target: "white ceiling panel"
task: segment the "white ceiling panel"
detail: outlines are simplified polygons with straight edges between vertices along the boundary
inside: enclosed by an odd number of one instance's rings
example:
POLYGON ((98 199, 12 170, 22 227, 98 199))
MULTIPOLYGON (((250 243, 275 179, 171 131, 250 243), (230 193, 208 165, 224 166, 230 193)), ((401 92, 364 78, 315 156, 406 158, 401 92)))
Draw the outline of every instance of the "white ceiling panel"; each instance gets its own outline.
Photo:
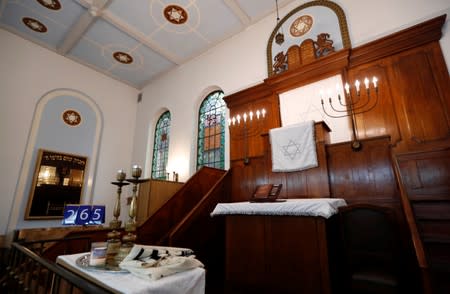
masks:
MULTIPOLYGON (((140 89, 154 78, 197 56, 223 40, 240 31, 275 10, 275 0, 94 0, 0 0, 0 27, 92 68, 100 72, 134 87, 140 89)), ((285 5, 294 0, 279 0, 279 7, 285 5)))

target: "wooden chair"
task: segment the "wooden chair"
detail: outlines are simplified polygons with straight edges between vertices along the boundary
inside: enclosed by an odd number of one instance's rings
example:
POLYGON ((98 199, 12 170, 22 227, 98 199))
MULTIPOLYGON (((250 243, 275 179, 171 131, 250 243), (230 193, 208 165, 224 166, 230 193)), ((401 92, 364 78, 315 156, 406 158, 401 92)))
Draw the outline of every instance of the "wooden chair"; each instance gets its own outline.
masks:
POLYGON ((380 293, 384 294, 397 293, 403 293, 401 280, 402 272, 402 260, 395 220, 392 211, 388 208, 367 204, 353 204, 339 209, 340 228, 346 269, 344 278, 345 288, 345 293, 369 293, 373 294, 380 293))

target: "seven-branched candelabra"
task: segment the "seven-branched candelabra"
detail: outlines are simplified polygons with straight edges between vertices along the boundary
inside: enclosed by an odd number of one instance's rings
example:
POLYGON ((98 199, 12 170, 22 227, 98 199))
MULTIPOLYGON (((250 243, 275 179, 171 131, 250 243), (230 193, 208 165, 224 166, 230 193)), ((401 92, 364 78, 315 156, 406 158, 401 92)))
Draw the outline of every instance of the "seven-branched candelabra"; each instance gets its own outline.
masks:
POLYGON ((378 99, 378 81, 377 77, 373 77, 371 83, 368 78, 364 78, 364 83, 366 95, 366 99, 361 97, 361 84, 359 80, 356 80, 353 88, 347 83, 345 83, 344 90, 344 99, 341 98, 339 85, 337 85, 339 106, 337 107, 333 105, 333 100, 330 93, 328 99, 331 112, 327 111, 323 98, 324 94, 322 90, 320 94, 323 112, 329 117, 334 118, 350 117, 351 119, 353 140, 351 145, 353 150, 356 151, 360 150, 362 147, 357 135, 357 130, 356 115, 370 111, 377 105, 378 99), (375 100, 371 96, 375 91, 375 100), (353 98, 355 94, 357 98, 353 98))
POLYGON ((250 124, 254 124, 259 121, 260 121, 266 117, 266 111, 264 108, 260 110, 246 112, 242 114, 238 114, 228 119, 228 124, 230 128, 242 126, 242 132, 240 137, 236 132, 233 137, 238 137, 243 139, 244 149, 244 163, 246 166, 250 162, 248 154, 248 137, 252 134, 249 134, 249 130, 250 124))

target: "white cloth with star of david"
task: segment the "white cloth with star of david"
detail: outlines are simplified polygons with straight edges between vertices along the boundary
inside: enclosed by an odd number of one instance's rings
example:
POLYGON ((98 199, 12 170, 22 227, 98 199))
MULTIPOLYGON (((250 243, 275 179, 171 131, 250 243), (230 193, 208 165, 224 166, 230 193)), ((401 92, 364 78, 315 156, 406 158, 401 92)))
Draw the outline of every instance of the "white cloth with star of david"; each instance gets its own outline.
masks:
POLYGON ((318 165, 316 147, 315 143, 314 120, 279 128, 271 129, 269 132, 271 146, 272 162, 272 172, 286 172, 299 171, 319 166, 318 165))

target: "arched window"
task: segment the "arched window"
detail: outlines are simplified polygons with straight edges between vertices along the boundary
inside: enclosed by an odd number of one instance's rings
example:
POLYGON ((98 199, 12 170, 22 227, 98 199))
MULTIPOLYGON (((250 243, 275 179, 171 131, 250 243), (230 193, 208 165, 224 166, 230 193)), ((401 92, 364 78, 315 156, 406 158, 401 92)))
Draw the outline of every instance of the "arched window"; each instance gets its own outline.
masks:
POLYGON ((166 168, 167 168, 169 145, 169 138, 171 117, 169 111, 165 111, 160 117, 157 122, 155 130, 152 166, 152 179, 166 179, 167 175, 166 168))
POLYGON ((225 149, 224 145, 225 139, 225 103, 223 99, 224 95, 222 91, 216 91, 209 94, 203 101, 199 110, 199 114, 197 160, 197 170, 203 166, 207 166, 222 169, 224 169, 224 161, 225 149))

